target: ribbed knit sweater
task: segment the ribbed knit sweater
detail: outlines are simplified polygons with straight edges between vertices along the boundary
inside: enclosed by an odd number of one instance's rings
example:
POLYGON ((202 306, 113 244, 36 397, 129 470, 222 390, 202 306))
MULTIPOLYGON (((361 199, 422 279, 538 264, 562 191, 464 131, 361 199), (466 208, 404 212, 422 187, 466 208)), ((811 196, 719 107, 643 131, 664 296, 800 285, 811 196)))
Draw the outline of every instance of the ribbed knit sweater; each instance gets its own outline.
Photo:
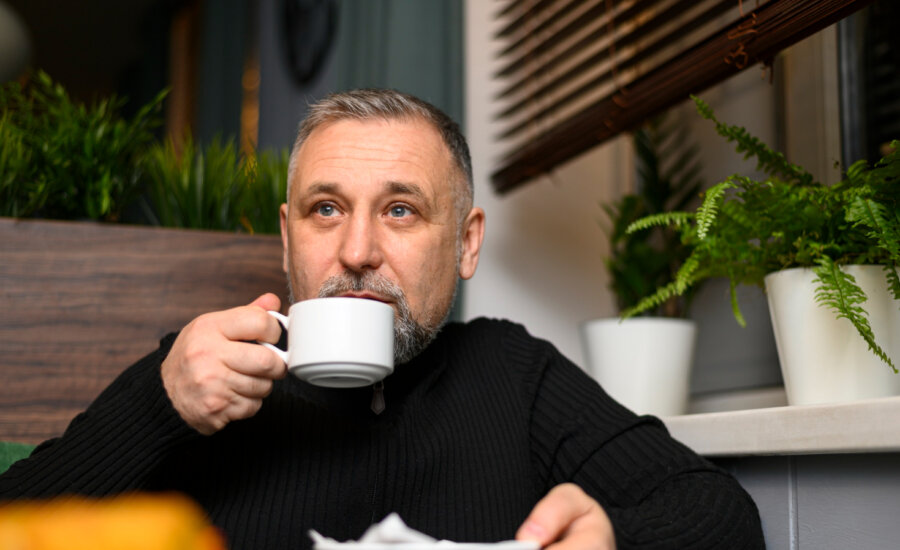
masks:
POLYGON ((552 487, 563 482, 576 482, 602 505, 614 524, 618 548, 763 548, 758 512, 750 498, 733 478, 671 438, 657 418, 636 416, 615 402, 589 377, 546 342, 533 338, 518 324, 480 319, 466 324, 448 324, 429 348, 410 363, 400 366, 384 381, 385 410, 378 416, 371 411, 372 388, 328 389, 313 387, 290 376, 278 382, 255 417, 231 423, 213 436, 202 436, 181 420, 165 393, 158 370, 175 337, 164 338, 159 349, 123 372, 86 411, 74 419, 62 437, 44 443, 0 478, 0 498, 40 497, 73 493, 98 496, 138 490, 184 492, 198 501, 223 531, 231 549, 302 549, 310 547, 309 528, 339 540, 358 538, 369 525, 396 511, 408 525, 431 536, 458 541, 510 540, 535 504, 552 487))

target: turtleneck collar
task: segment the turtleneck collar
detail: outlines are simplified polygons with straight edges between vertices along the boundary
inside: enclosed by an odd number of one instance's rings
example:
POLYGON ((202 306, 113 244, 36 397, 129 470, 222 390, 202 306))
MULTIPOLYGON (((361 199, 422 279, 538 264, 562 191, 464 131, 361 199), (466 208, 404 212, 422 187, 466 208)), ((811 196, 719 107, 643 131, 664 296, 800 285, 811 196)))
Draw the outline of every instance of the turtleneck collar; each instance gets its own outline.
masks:
POLYGON ((443 328, 425 350, 407 363, 396 365, 393 373, 384 379, 382 389, 385 409, 378 415, 372 409, 374 391, 379 384, 356 388, 327 388, 314 386, 289 374, 279 385, 287 392, 308 402, 313 405, 337 414, 375 420, 381 418, 386 419, 395 416, 409 399, 420 398, 439 377, 446 365, 447 358, 446 347, 455 328, 452 323, 443 328))

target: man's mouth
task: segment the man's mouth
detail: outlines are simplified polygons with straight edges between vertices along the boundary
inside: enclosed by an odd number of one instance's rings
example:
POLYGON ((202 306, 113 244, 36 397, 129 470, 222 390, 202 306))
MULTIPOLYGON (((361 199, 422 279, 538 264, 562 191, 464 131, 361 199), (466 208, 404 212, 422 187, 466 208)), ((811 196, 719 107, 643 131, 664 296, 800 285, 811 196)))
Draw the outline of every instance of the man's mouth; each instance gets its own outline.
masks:
POLYGON ((390 304, 393 300, 378 295, 370 292, 358 292, 353 291, 340 294, 340 297, 346 297, 364 299, 372 300, 390 304))

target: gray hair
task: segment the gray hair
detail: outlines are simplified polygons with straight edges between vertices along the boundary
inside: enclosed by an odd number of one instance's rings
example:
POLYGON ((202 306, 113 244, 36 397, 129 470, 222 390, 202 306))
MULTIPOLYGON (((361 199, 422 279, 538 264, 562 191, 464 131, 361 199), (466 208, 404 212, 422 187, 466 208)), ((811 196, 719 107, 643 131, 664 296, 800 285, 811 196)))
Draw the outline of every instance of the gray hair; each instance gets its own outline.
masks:
POLYGON ((464 180, 461 185, 454 185, 455 206, 461 222, 472 206, 474 189, 470 154, 467 143, 457 123, 436 107, 418 98, 395 90, 383 89, 361 89, 331 94, 311 105, 307 116, 300 125, 289 160, 287 199, 289 207, 292 184, 296 172, 300 148, 317 127, 342 120, 354 120, 363 121, 376 119, 405 121, 420 119, 430 124, 438 131, 449 151, 457 169, 464 180))

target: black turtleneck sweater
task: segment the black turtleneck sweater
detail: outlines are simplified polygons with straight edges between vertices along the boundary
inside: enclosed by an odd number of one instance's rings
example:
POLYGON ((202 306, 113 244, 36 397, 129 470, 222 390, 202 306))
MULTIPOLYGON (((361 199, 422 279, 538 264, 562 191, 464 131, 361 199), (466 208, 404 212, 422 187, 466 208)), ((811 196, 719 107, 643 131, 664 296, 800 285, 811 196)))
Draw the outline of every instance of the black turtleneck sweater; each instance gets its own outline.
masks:
POLYGON ((533 338, 518 324, 480 319, 468 324, 449 324, 424 353, 384 380, 385 410, 378 416, 371 411, 372 387, 352 390, 315 388, 290 376, 278 382, 256 417, 232 423, 214 436, 202 436, 181 420, 165 393, 158 370, 175 337, 164 338, 159 349, 128 369, 83 413, 74 419, 62 437, 46 442, 0 477, 0 498, 42 497, 73 493, 98 496, 131 491, 179 491, 190 495, 206 509, 212 522, 222 528, 231 549, 301 549, 310 547, 309 528, 339 540, 358 538, 369 525, 396 511, 409 526, 432 536, 459 541, 494 541, 510 539, 534 505, 551 487, 566 481, 577 483, 603 506, 614 524, 618 548, 763 548, 758 512, 750 498, 733 478, 671 438, 654 417, 637 417, 608 397, 595 382, 546 342, 533 338))

